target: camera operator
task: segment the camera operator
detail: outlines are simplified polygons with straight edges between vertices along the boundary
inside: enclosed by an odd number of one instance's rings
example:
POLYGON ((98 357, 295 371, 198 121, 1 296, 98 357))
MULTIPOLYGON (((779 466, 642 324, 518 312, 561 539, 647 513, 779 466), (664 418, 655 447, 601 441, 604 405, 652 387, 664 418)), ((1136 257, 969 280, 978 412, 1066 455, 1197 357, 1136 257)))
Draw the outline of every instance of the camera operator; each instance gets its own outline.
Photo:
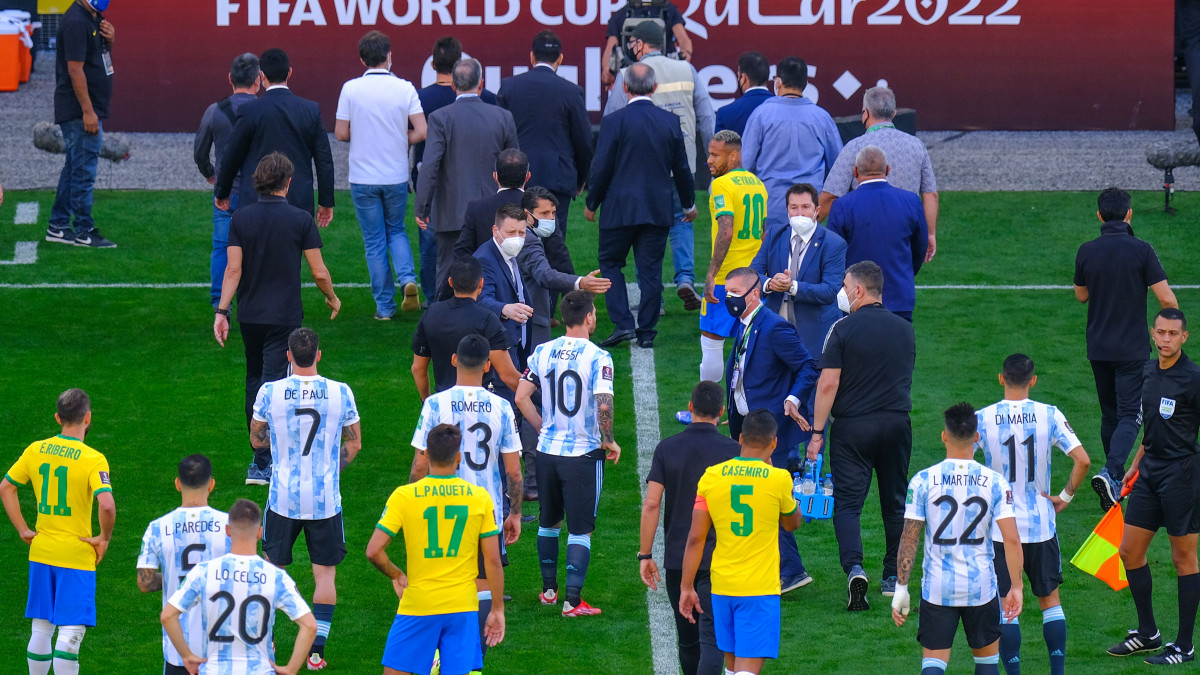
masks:
POLYGON ((632 0, 613 13, 607 24, 606 41, 602 61, 602 82, 605 87, 610 86, 614 83, 616 74, 635 60, 631 55, 630 50, 622 48, 621 41, 626 38, 624 27, 627 20, 648 18, 663 20, 666 31, 670 32, 674 40, 667 39, 663 54, 691 62, 693 50, 692 40, 685 30, 685 19, 677 7, 668 0, 632 0), (621 50, 616 52, 617 62, 613 64, 614 50, 621 50))

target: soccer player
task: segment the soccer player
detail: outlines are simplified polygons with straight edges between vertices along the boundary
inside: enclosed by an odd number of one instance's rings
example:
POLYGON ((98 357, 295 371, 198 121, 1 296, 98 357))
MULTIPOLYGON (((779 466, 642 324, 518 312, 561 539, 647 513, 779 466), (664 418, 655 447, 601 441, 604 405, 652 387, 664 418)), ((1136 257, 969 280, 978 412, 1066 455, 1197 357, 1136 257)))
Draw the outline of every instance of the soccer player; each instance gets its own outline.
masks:
POLYGON ((710 528, 715 530, 716 542, 711 561, 712 612, 718 648, 725 653, 725 674, 758 675, 767 658, 778 658, 780 634, 780 594, 778 528, 791 532, 800 526, 801 516, 792 493, 793 485, 790 473, 767 463, 776 447, 778 424, 769 410, 756 409, 745 416, 740 437, 741 456, 708 468, 698 484, 692 522, 683 562, 679 612, 694 623, 694 611, 703 612, 694 584, 710 528))
POLYGON ((505 631, 503 573, 498 539, 499 531, 494 522, 495 509, 488 492, 454 475, 461 460, 462 435, 457 426, 442 423, 430 430, 426 438, 429 475, 414 483, 396 488, 390 496, 365 553, 372 564, 392 580, 393 588, 401 600, 390 631, 382 660, 385 675, 428 673, 436 652, 441 652, 440 672, 444 675, 462 675, 482 668, 483 658, 478 622, 479 604, 475 582, 480 555, 493 601, 485 621, 484 643, 491 648, 502 642, 505 631), (386 548, 400 531, 405 531, 405 546, 409 577, 388 558, 386 548))
MULTIPOLYGON (((151 522, 145 531, 137 564, 137 587, 144 593, 162 590, 162 604, 165 609, 168 600, 179 588, 189 571, 200 563, 229 553, 230 540, 226 531, 227 514, 208 506, 208 497, 215 486, 210 459, 200 453, 184 457, 179 464, 175 487, 182 495, 182 506, 151 522)), ((190 644, 199 645, 206 639, 201 612, 186 612, 181 619, 186 639, 190 644)), ((164 675, 186 675, 187 671, 181 656, 163 632, 164 675)))
POLYGON ((1001 531, 1011 586, 1003 601, 1003 617, 1012 621, 1021 613, 1023 555, 1014 510, 1012 488, 1002 475, 974 461, 974 447, 979 438, 974 407, 967 403, 958 403, 945 411, 942 438, 947 459, 919 472, 908 485, 904 526, 897 559, 897 584, 892 601, 892 616, 896 626, 904 625, 910 610, 909 582, 917 548, 926 520, 931 520, 932 536, 925 536, 917 639, 923 647, 922 675, 944 675, 960 620, 974 658, 976 675, 998 675, 1001 605, 993 563, 992 530, 1001 531))
MULTIPOLYGON (((1085 479, 1090 465, 1090 459, 1061 411, 1053 406, 1030 400, 1029 391, 1037 382, 1033 360, 1024 354, 1013 354, 1005 359, 999 381, 1004 388, 1004 399, 976 413, 979 436, 975 449, 983 451, 985 465, 1005 477, 1013 489, 1016 524, 1022 547, 1025 573, 1042 610, 1043 634, 1049 654, 1050 673, 1060 675, 1064 672, 1066 652, 1066 622, 1058 592, 1062 579, 1060 550, 1056 530, 1056 514, 1066 508, 1085 479), (1056 447, 1068 455, 1074 464, 1063 491, 1051 497, 1052 449, 1056 447)), ((1017 618, 1001 620, 1000 658, 1008 675, 1020 673, 1020 627, 1017 618)), ((1007 595, 1010 586, 1002 536, 998 528, 993 528, 994 564, 1000 597, 1007 595)))
POLYGON ((591 534, 594 530, 603 478, 603 463, 606 458, 617 464, 621 450, 613 435, 613 362, 610 354, 589 341, 597 326, 592 294, 583 291, 571 291, 561 301, 560 312, 567 334, 535 348, 516 394, 516 403, 527 420, 540 430, 536 456, 540 514, 537 548, 543 582, 540 600, 545 605, 558 604, 557 576, 560 528, 565 514, 568 529, 566 595, 562 610, 563 617, 600 615, 601 611, 582 600, 581 595, 590 559, 591 534), (544 418, 533 404, 532 395, 540 389, 544 418))
POLYGON ((346 554, 340 492, 340 471, 354 459, 361 447, 360 420, 352 391, 346 384, 318 376, 317 365, 321 357, 318 337, 312 329, 301 327, 289 334, 287 355, 293 374, 285 379, 264 384, 258 392, 250 428, 252 446, 260 448, 270 447, 274 469, 271 479, 264 523, 263 556, 274 564, 285 568, 291 563, 293 546, 300 533, 304 532, 312 565, 315 584, 312 607, 318 630, 308 662, 309 670, 326 668, 325 648, 336 603, 335 571, 346 554))
POLYGON ((58 397, 55 418, 62 428, 60 435, 30 444, 0 482, 0 497, 9 518, 23 542, 30 546, 29 583, 26 618, 32 619, 32 634, 26 651, 29 675, 46 675, 52 666, 57 675, 73 675, 79 673, 78 654, 87 627, 96 626, 96 565, 105 557, 115 522, 115 503, 110 485, 109 466, 104 456, 83 442, 92 420, 89 397, 82 389, 67 390, 58 397), (36 530, 29 529, 21 511, 17 488, 31 484, 37 506, 36 530), (99 506, 100 536, 92 536, 92 498, 99 506), (58 638, 52 650, 51 640, 57 626, 58 638))
MULTIPOLYGON (((505 546, 515 544, 520 535, 522 503, 520 453, 521 448, 512 407, 507 400, 486 390, 481 383, 489 367, 490 345, 480 334, 463 337, 452 360, 457 368, 457 385, 425 399, 412 442, 416 451, 409 483, 414 483, 427 475, 429 464, 427 450, 429 432, 440 424, 453 424, 459 429, 463 441, 460 451, 463 460, 455 472, 458 477, 487 491, 494 505, 494 526, 503 529, 504 537, 500 544, 501 565, 508 566, 505 546), (500 467, 501 457, 507 477, 510 514, 504 518, 505 490, 500 467)), ((491 608, 492 599, 481 558, 476 584, 479 601, 480 635, 484 634, 484 622, 491 608)), ((486 644, 482 651, 486 656, 486 644)))
POLYGON ((1123 481, 1127 485, 1139 475, 1128 498, 1123 536, 1119 549, 1138 617, 1138 629, 1128 631, 1128 638, 1108 649, 1109 655, 1122 656, 1158 649, 1162 644, 1152 608, 1152 578, 1145 553, 1159 528, 1166 527, 1177 577, 1179 623, 1176 641, 1166 644, 1162 651, 1145 659, 1148 664, 1171 665, 1194 660, 1193 631, 1200 598, 1200 568, 1197 561, 1197 541, 1200 530, 1200 444, 1196 443, 1200 427, 1200 368, 1181 350, 1188 337, 1185 315, 1178 309, 1166 308, 1155 316, 1152 333, 1158 355, 1145 366, 1141 404, 1144 415, 1143 441, 1123 481))
POLYGON ((262 512, 257 504, 247 499, 237 499, 229 510, 226 531, 231 540, 230 552, 220 557, 196 564, 162 610, 160 621, 189 673, 244 675, 296 675, 303 665, 317 631, 316 621, 293 581, 283 569, 272 565, 256 554, 260 536, 262 512), (276 665, 273 632, 276 610, 281 610, 298 625, 298 631, 291 657, 286 665, 276 665), (194 608, 201 618, 201 655, 194 652, 185 638, 179 616, 194 608))

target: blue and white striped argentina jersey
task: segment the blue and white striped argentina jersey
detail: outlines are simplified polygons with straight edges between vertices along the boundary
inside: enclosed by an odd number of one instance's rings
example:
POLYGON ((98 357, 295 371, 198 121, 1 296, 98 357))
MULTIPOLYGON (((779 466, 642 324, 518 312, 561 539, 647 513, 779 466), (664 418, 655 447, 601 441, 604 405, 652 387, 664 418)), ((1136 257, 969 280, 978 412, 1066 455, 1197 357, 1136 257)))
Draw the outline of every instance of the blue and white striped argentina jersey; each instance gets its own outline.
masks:
MULTIPOLYGON (((1066 454, 1081 444, 1064 416, 1056 407, 1027 399, 1017 401, 1003 400, 977 412, 979 439, 975 447, 983 452, 985 464, 1006 478, 1013 488, 1017 524, 1022 544, 1049 541, 1056 533, 1055 511, 1052 504, 1044 494, 1051 494, 1051 448, 1056 447, 1066 454)), ((993 529, 994 540, 1002 541, 999 529, 993 529)))
POLYGON ((419 450, 426 450, 428 433, 439 424, 452 424, 458 426, 462 434, 462 460, 456 473, 467 482, 487 490, 495 507, 496 528, 502 527, 504 496, 501 476, 500 455, 519 452, 521 447, 512 406, 507 400, 480 387, 457 385, 431 396, 425 400, 411 444, 419 450))
MULTIPOLYGON (((182 583, 187 573, 198 564, 225 555, 229 550, 230 542, 225 530, 227 514, 207 506, 195 507, 181 507, 151 522, 145 531, 137 564, 138 569, 161 569, 163 578, 162 603, 164 607, 182 583)), ((204 639, 200 614, 196 612, 186 612, 179 617, 188 645, 200 645, 204 639)), ((164 658, 170 664, 183 667, 182 659, 163 631, 164 658)))
POLYGON ((230 554, 199 564, 189 572, 183 584, 169 600, 170 604, 184 612, 195 607, 202 620, 202 643, 187 642, 193 652, 207 659, 199 668, 199 675, 273 675, 273 628, 276 609, 281 610, 293 621, 311 612, 288 573, 257 556, 230 554))
POLYGON ((353 394, 346 384, 319 376, 292 375, 282 380, 263 384, 259 391, 253 413, 254 419, 269 424, 273 467, 267 507, 279 515, 294 519, 319 520, 333 517, 341 512, 340 477, 340 452, 342 429, 360 421, 353 394))
POLYGON ((601 441, 597 416, 596 395, 613 393, 613 362, 610 354, 587 339, 563 336, 537 347, 529 358, 524 379, 537 385, 541 391, 543 425, 542 423, 537 451, 560 456, 580 456, 599 448, 601 441))
POLYGON ((920 472, 910 481, 906 497, 905 519, 926 521, 922 573, 922 599, 941 606, 979 606, 989 602, 997 595, 997 583, 992 560, 994 554, 991 533, 994 521, 1014 517, 1012 488, 999 474, 973 460, 947 459, 920 472))

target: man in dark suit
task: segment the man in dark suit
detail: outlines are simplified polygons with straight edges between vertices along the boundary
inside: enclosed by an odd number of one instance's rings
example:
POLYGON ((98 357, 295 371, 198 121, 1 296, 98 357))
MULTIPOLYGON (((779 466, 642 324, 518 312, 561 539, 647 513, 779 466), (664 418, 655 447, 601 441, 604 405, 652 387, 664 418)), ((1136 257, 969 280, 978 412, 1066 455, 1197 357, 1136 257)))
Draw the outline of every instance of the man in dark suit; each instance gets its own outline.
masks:
POLYGON ((600 204, 609 201, 600 215, 599 260, 601 274, 614 283, 606 298, 609 315, 615 325, 613 333, 598 345, 607 348, 636 338, 639 346, 653 347, 662 293, 662 263, 670 228, 673 222, 673 194, 677 194, 685 210, 684 220, 691 222, 696 216, 694 184, 679 118, 671 112, 657 108, 650 98, 656 89, 654 71, 646 64, 635 64, 628 69, 622 81, 629 105, 602 118, 597 149, 591 170, 585 217, 593 223, 600 204), (641 298, 636 327, 630 309, 622 270, 631 249, 634 253, 641 298))
MULTIPOLYGON (((562 43, 554 31, 544 30, 534 37, 530 58, 532 67, 528 72, 505 79, 497 95, 499 105, 509 110, 513 115, 521 148, 528 154, 532 184, 549 189, 558 200, 557 229, 564 239, 571 200, 580 193, 587 178, 593 155, 591 127, 581 88, 556 74, 562 62, 562 43)), ((570 272, 552 254, 551 262, 559 271, 570 272)))
POLYGON ((876 146, 865 146, 856 156, 853 174, 860 186, 833 204, 827 224, 829 230, 841 236, 847 243, 846 262, 848 266, 866 260, 873 261, 882 269, 884 278, 883 295, 884 307, 911 322, 915 301, 915 277, 924 262, 928 243, 928 228, 923 204, 916 194, 890 185, 886 179, 890 170, 885 153, 876 146))
POLYGON ((766 85, 770 77, 770 64, 760 52, 752 51, 741 55, 738 60, 737 82, 743 95, 716 111, 715 131, 731 130, 743 135, 749 117, 754 110, 773 95, 766 85))
MULTIPOLYGON (((520 204, 524 194, 524 186, 530 177, 528 160, 524 152, 514 147, 502 151, 497 157, 495 171, 492 175, 499 188, 495 193, 479 199, 472 200, 467 206, 462 228, 453 250, 454 259, 466 256, 472 256, 481 244, 491 239, 497 210, 504 204, 520 204)), ((444 279, 439 279, 439 284, 444 283, 444 279)))
MULTIPOLYGON (((751 267, 734 269, 727 277, 725 302, 731 316, 738 320, 733 338, 734 347, 725 368, 730 435, 735 441, 740 436, 743 418, 752 410, 764 408, 772 412, 778 425, 778 441, 771 463, 777 467, 787 467, 789 454, 801 443, 807 443, 811 433, 809 401, 818 377, 816 362, 805 348, 795 328, 780 316, 763 305, 760 276, 751 267)), ((780 528, 780 571, 782 592, 786 593, 811 582, 799 555, 794 536, 780 528)))
POLYGON ((802 183, 790 187, 785 196, 789 218, 789 227, 775 229, 766 233, 763 243, 751 265, 763 278, 763 301, 767 307, 791 322, 796 328, 806 349, 812 355, 820 355, 829 329, 842 315, 837 303, 837 296, 842 284, 846 261, 846 243, 841 237, 816 223, 817 191, 811 184, 802 183))
POLYGON ((453 81, 458 97, 454 103, 436 111, 428 117, 428 134, 417 186, 414 212, 418 225, 423 229, 432 228, 435 233, 438 249, 437 279, 444 279, 453 260, 453 251, 464 222, 466 206, 471 200, 486 197, 494 192, 495 181, 491 174, 498 155, 504 149, 518 147, 515 125, 511 113, 497 106, 487 105, 479 98, 483 87, 483 71, 479 61, 470 58, 460 60, 453 69, 453 81))
POLYGON ((297 96, 286 86, 292 72, 287 54, 281 49, 267 49, 258 59, 266 91, 260 99, 246 102, 238 111, 237 121, 223 154, 224 160, 221 164, 214 190, 216 208, 228 211, 233 181, 240 171, 239 208, 255 202, 258 196, 254 188, 253 174, 260 160, 270 152, 280 152, 290 159, 295 168, 293 183, 286 198, 289 203, 314 214, 313 183, 313 164, 316 168, 316 185, 318 193, 315 211, 317 226, 327 227, 333 219, 334 195, 334 165, 328 138, 317 103, 297 96))

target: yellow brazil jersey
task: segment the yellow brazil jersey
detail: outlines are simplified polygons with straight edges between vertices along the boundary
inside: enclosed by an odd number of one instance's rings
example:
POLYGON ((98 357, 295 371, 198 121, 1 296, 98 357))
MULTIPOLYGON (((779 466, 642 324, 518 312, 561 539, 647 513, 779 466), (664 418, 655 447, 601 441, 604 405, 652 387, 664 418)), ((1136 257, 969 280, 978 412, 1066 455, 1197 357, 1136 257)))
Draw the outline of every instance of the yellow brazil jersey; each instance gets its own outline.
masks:
POLYGON ((4 477, 17 486, 32 485, 37 505, 36 535, 30 546, 29 561, 65 568, 94 571, 96 564, 94 549, 78 537, 92 537, 92 508, 94 496, 102 492, 111 492, 108 463, 104 456, 78 439, 60 435, 29 445, 4 477))
POLYGON ((767 191, 763 183, 753 174, 743 169, 735 169, 713 180, 710 185, 710 209, 712 224, 712 241, 716 242, 719 216, 723 215, 732 216, 734 233, 727 255, 715 278, 716 285, 724 284, 727 273, 737 268, 749 266, 760 248, 766 212, 767 191))
POLYGON ((477 611, 478 601, 475 580, 478 574, 478 549, 481 538, 497 535, 493 503, 487 491, 471 484, 456 476, 431 476, 394 490, 376 527, 394 537, 403 530, 406 550, 408 586, 399 604, 397 614, 417 616, 477 611))
POLYGON ((792 514, 798 506, 792 494, 793 484, 788 471, 770 466, 761 460, 738 457, 707 469, 698 484, 696 508, 708 510, 716 535, 716 543, 711 562, 712 593, 727 596, 745 596, 776 595, 780 593, 778 534, 780 516, 792 514))

